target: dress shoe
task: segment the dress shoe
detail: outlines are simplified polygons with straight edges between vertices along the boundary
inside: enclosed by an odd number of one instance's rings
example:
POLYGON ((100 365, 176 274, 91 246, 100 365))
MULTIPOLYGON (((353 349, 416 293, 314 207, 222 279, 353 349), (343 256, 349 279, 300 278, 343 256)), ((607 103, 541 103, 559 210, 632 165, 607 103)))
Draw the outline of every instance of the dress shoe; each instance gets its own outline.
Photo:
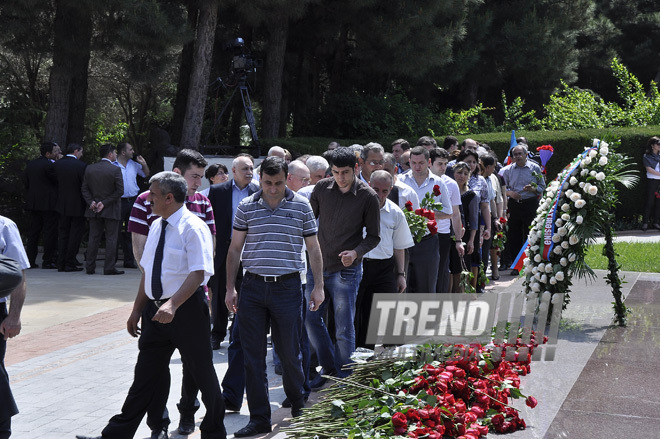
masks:
POLYGON ((123 266, 125 268, 136 269, 138 268, 135 262, 130 262, 128 263, 124 263, 123 266))
POLYGON ((43 264, 42 265, 42 269, 56 269, 58 268, 56 264, 54 263, 45 263, 43 264))
POLYGON ((185 415, 181 414, 181 416, 178 428, 178 433, 182 435, 188 435, 192 434, 195 430, 195 420, 193 415, 185 415))
POLYGON ((247 437, 254 436, 260 434, 270 433, 272 431, 272 427, 270 425, 266 425, 260 426, 254 423, 249 422, 246 427, 239 430, 234 433, 234 437, 238 438, 243 437, 247 437))
POLYGON ((295 418, 302 416, 304 404, 303 405, 295 406, 294 405, 291 409, 291 415, 294 419, 295 418))
POLYGON ((66 267, 61 271, 68 272, 78 272, 83 271, 83 268, 81 267, 66 267))
POLYGON ((95 270, 93 269, 86 269, 86 274, 90 275, 94 275, 95 274, 95 270))
POLYGON ((211 342, 212 351, 213 350, 219 350, 221 347, 221 341, 220 341, 216 339, 212 339, 211 342))
POLYGON ((510 274, 512 276, 519 276, 519 271, 515 269, 513 269, 510 274))
POLYGON ((327 383, 328 379, 323 376, 323 375, 330 376, 337 376, 337 375, 336 371, 331 371, 333 372, 326 373, 322 371, 321 373, 317 375, 314 379, 310 381, 310 388, 316 390, 322 387, 327 383))
POLYGON ((76 260, 75 262, 75 266, 78 267, 82 267, 83 265, 84 264, 76 260))
POLYGON ((152 430, 151 434, 150 439, 169 439, 167 428, 165 428, 161 430, 152 430))
POLYGON ((102 439, 102 436, 97 436, 91 437, 93 436, 76 435, 76 439, 102 439))
POLYGON ((113 269, 111 270, 106 270, 104 271, 104 275, 123 275, 125 272, 121 270, 113 269))
MULTIPOLYGON (((292 407, 292 406, 291 402, 287 396, 283 401, 282 404, 281 404, 283 408, 288 408, 292 407)), ((304 399, 305 404, 308 400, 309 396, 305 394, 304 399)))
POLYGON ((225 411, 236 412, 240 412, 241 408, 240 405, 235 404, 230 402, 226 399, 224 399, 225 411))

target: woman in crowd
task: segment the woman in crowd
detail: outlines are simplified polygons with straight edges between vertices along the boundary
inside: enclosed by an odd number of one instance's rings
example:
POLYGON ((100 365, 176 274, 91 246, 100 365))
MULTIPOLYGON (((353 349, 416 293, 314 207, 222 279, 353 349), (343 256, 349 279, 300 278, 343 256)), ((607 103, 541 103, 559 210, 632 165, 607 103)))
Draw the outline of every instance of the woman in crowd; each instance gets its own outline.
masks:
MULTIPOLYGON (((216 163, 211 165, 207 168, 205 172, 205 176, 209 181, 210 185, 226 182, 228 179, 228 168, 224 164, 220 163, 216 163)), ((203 190, 199 192, 203 194, 203 195, 208 197, 209 187, 208 187, 203 190)))
POLYGON ((460 293, 461 288, 460 281, 460 276, 463 265, 475 274, 471 282, 472 286, 476 288, 477 278, 475 271, 478 273, 478 268, 480 261, 478 232, 480 227, 479 214, 479 196, 470 188, 469 183, 470 177, 472 173, 469 165, 464 162, 458 162, 453 166, 454 178, 458 185, 461 195, 461 203, 462 221, 465 231, 463 238, 465 245, 465 253, 463 257, 464 262, 462 264, 460 259, 456 258, 451 260, 452 288, 452 293, 460 293), (472 268, 476 262, 477 266, 472 268))
POLYGON ((646 170, 647 181, 646 200, 642 224, 642 230, 646 231, 651 220, 654 228, 660 230, 660 199, 657 198, 660 197, 660 138, 655 136, 648 140, 645 153, 643 157, 643 163, 646 170))

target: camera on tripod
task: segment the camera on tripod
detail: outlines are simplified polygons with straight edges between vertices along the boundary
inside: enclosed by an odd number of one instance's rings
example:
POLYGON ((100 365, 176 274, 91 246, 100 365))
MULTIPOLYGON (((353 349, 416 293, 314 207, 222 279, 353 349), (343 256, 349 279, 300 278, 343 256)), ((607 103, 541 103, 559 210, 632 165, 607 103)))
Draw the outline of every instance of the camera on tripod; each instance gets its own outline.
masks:
POLYGON ((245 47, 245 42, 241 37, 226 42, 224 46, 225 50, 233 52, 232 64, 231 67, 232 74, 238 75, 245 74, 249 71, 263 66, 263 60, 255 58, 251 55, 250 51, 245 47))

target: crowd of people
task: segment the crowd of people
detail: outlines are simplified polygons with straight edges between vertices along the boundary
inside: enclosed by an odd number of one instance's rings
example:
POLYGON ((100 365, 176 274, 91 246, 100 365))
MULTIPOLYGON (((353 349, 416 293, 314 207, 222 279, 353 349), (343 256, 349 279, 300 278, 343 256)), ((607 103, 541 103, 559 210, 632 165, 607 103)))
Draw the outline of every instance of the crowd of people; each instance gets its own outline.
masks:
MULTIPOLYGON (((246 393, 251 420, 234 437, 247 437, 272 431, 266 367, 267 336, 270 332, 276 366, 282 374, 286 399, 281 403, 299 417, 311 391, 321 387, 332 377, 349 376, 351 356, 358 347, 375 347, 366 337, 373 295, 384 293, 454 293, 484 290, 478 279, 489 273, 493 281, 520 254, 546 182, 523 137, 502 164, 488 145, 467 138, 462 142, 448 135, 440 147, 433 137, 424 136, 413 146, 403 138, 392 142, 389 153, 378 142, 344 147, 333 141, 323 155, 305 155, 293 160, 289 151, 274 146, 256 170, 252 156, 239 153, 228 170, 223 164, 210 165, 198 151, 180 150, 171 170, 151 176, 148 190, 139 195, 136 176, 149 177, 149 168, 128 143, 101 146, 99 163, 84 166, 81 145, 68 145, 65 158, 55 143, 43 143, 40 157, 28 164, 26 171, 26 204, 32 218, 25 257, 18 258, 24 268, 36 267, 37 242, 42 231, 44 247, 42 267, 68 272, 84 270, 76 258, 87 219, 90 237, 83 268, 94 275, 97 250, 104 234, 106 245, 104 275, 116 274, 117 249, 122 246, 125 268, 138 267, 143 274, 127 328, 130 335, 141 338, 134 380, 120 414, 113 417, 102 433, 103 438, 132 438, 145 414, 154 438, 167 438, 170 420, 166 405, 170 389, 169 360, 175 348, 181 352, 183 371, 178 431, 185 435, 194 432, 199 391, 207 412, 200 426, 203 438, 226 438, 223 422, 225 411, 239 411, 246 393), (435 207, 426 230, 415 240, 403 211, 415 211, 429 199, 435 207), (212 350, 218 349, 229 333, 228 370, 220 383, 213 367, 212 350), (209 179, 210 187, 199 193, 203 178, 209 179)), ((660 139, 653 138, 645 162, 654 183, 660 180, 658 153, 660 139)))

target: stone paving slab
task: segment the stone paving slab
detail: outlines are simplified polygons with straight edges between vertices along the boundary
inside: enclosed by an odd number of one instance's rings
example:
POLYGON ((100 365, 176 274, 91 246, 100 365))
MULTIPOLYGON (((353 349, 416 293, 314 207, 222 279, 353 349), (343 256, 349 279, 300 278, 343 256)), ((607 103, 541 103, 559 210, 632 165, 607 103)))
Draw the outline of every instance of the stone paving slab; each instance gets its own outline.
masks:
MULTIPOLYGON (((125 276, 90 276, 79 273, 68 274, 39 269, 28 271, 28 297, 24 311, 24 332, 8 344, 7 363, 13 390, 21 413, 13 418, 14 438, 72 439, 76 434, 98 435, 111 416, 118 413, 132 380, 137 353, 137 342, 125 331, 125 322, 131 308, 139 276, 137 270, 129 270, 125 276)), ((506 436, 513 439, 546 437, 550 427, 611 323, 611 293, 602 278, 605 272, 598 272, 601 279, 592 284, 576 283, 571 304, 563 318, 555 362, 533 362, 531 375, 522 378, 523 391, 539 398, 539 405, 533 410, 528 409, 521 400, 515 403, 528 423, 528 429, 506 436)), ((275 432, 262 437, 284 437, 277 427, 287 424, 288 409, 280 409, 279 404, 284 398, 280 377, 274 374, 269 360, 269 382, 275 432)), ((171 438, 180 438, 174 431, 179 421, 176 405, 179 395, 181 375, 180 358, 176 351, 171 363, 172 383, 168 406, 173 422, 170 426, 171 438)), ((229 434, 243 427, 248 421, 248 411, 245 403, 240 413, 226 416, 225 424, 229 434)), ((500 281, 490 283, 488 291, 520 291, 520 281, 503 273, 500 281)), ((658 281, 660 276, 626 272, 625 294, 640 280, 658 281)), ((226 341, 222 349, 214 353, 217 374, 221 380, 226 370, 226 341)), ((143 421, 136 438, 148 438, 151 432, 143 421)), ((197 415, 198 425, 204 413, 203 405, 197 415)), ((198 429, 191 437, 200 437, 198 429)))

